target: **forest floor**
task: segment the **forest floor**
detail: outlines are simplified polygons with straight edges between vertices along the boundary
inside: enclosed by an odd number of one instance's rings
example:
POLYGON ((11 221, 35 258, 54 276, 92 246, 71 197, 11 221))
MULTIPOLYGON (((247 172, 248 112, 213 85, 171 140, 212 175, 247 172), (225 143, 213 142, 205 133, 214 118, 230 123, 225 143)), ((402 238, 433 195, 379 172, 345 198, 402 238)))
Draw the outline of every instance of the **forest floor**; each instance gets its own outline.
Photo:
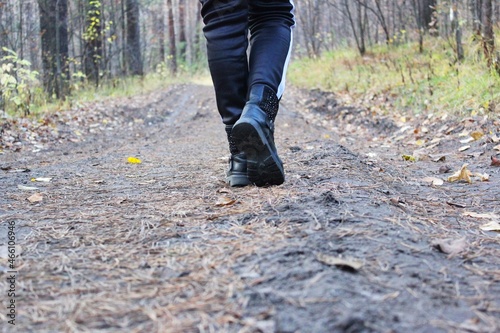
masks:
POLYGON ((500 125, 498 118, 479 115, 463 119, 442 115, 385 115, 374 111, 380 97, 372 96, 374 108, 368 111, 351 105, 342 97, 319 91, 304 91, 290 86, 285 94, 276 123, 276 142, 287 173, 283 186, 231 188, 225 184, 228 153, 224 129, 217 114, 212 86, 195 83, 171 86, 165 90, 131 98, 118 98, 76 106, 71 110, 37 119, 1 119, 0 153, 0 257, 0 332, 485 332, 500 331, 500 169, 498 165, 500 125), (8 262, 7 245, 9 225, 16 237, 15 260, 8 262), (15 300, 15 327, 9 324, 9 300, 15 300), (13 287, 16 295, 7 296, 13 287))

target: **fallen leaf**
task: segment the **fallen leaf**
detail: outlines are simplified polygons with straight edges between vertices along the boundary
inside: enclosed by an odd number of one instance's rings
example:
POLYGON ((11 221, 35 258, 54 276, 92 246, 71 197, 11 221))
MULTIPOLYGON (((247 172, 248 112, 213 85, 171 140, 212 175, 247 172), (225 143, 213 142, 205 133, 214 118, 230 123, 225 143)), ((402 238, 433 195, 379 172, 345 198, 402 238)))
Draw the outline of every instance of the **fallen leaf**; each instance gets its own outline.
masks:
POLYGON ((34 182, 50 182, 52 178, 48 177, 39 177, 37 178, 32 178, 31 181, 34 182))
POLYGON ((431 158, 433 162, 445 162, 446 160, 446 155, 430 155, 431 158))
POLYGON ((425 143, 425 141, 420 139, 415 141, 415 145, 420 146, 424 145, 425 143))
POLYGON ((23 185, 18 185, 18 189, 28 191, 38 190, 38 188, 36 187, 27 186, 23 185))
POLYGON ((442 179, 435 177, 426 177, 422 179, 422 180, 427 183, 430 183, 430 185, 435 186, 442 186, 444 183, 443 179, 442 179))
POLYGON ((465 181, 469 183, 472 183, 472 181, 470 177, 471 176, 471 172, 467 169, 468 164, 464 164, 460 170, 456 172, 451 176, 448 179, 449 182, 461 181, 465 181))
POLYGON ((468 246, 468 244, 465 237, 463 237, 459 239, 443 239, 433 242, 433 246, 440 251, 451 256, 456 255, 464 251, 468 246))
POLYGON ((488 174, 474 173, 473 176, 476 177, 480 178, 481 181, 489 181, 489 176, 488 174))
POLYGON ((500 151, 500 145, 498 145, 492 148, 495 150, 496 150, 500 151))
POLYGON ((458 149, 459 152, 462 152, 469 149, 471 146, 469 145, 465 145, 467 146, 463 146, 458 149))
POLYGON ((500 138, 495 135, 494 135, 490 137, 492 138, 491 139, 493 143, 498 143, 500 142, 500 138))
POLYGON ((482 230, 487 231, 493 231, 500 232, 500 222, 498 221, 490 221, 490 222, 480 227, 482 230))
POLYGON ((39 193, 36 193, 34 194, 27 198, 27 199, 30 203, 34 203, 41 202, 43 200, 43 196, 39 193))
POLYGON ((316 255, 316 259, 320 262, 327 265, 340 267, 349 269, 353 271, 357 271, 364 265, 361 261, 353 259, 336 257, 330 255, 319 253, 317 254, 316 255))
POLYGON ((402 155, 402 158, 407 161, 415 162, 416 160, 416 158, 414 156, 410 155, 402 155))
POLYGON ((399 197, 394 197, 390 199, 391 204, 395 205, 397 206, 406 204, 404 200, 399 197))
POLYGON ((484 151, 478 151, 480 152, 476 152, 470 153, 467 155, 468 157, 477 158, 483 155, 484 153, 484 151))
POLYGON ((133 157, 128 157, 127 160, 128 163, 133 164, 139 164, 143 162, 139 159, 140 158, 133 157))
POLYGON ((232 205, 233 204, 237 201, 228 197, 222 196, 224 197, 220 197, 216 202, 215 205, 219 207, 232 205))
POLYGON ((451 202, 447 201, 446 203, 451 206, 459 208, 465 208, 468 207, 464 204, 451 202))
POLYGON ((471 133, 470 134, 470 135, 473 139, 474 140, 476 141, 480 139, 484 136, 484 133, 480 131, 475 131, 471 133))
POLYGON ((472 142, 475 140, 473 137, 468 137, 468 138, 461 140, 460 139, 460 143, 465 144, 472 142))
POLYGON ((491 156, 491 166, 500 166, 500 159, 496 158, 495 156, 491 156))
POLYGON ((469 212, 465 212, 461 214, 469 217, 479 218, 496 219, 500 219, 500 216, 494 213, 481 213, 469 212))
POLYGON ((32 170, 25 168, 23 169, 14 169, 7 171, 10 173, 20 173, 29 172, 32 170))

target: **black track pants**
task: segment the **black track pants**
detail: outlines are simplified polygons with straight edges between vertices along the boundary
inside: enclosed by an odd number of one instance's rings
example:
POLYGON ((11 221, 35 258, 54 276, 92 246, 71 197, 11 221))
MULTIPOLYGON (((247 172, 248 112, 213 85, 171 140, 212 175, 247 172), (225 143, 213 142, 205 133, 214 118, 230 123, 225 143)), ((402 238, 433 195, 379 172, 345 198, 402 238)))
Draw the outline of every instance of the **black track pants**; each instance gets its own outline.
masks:
POLYGON ((289 0, 278 1, 236 0, 200 0, 202 4, 201 14, 205 23, 204 32, 207 42, 207 50, 209 66, 216 93, 217 106, 223 122, 228 125, 234 124, 239 118, 247 99, 248 90, 255 84, 266 84, 276 92, 278 99, 283 94, 286 68, 290 57, 292 38, 292 29, 295 24, 293 1, 289 0), (249 44, 248 37, 250 31, 250 48, 247 54, 249 44))

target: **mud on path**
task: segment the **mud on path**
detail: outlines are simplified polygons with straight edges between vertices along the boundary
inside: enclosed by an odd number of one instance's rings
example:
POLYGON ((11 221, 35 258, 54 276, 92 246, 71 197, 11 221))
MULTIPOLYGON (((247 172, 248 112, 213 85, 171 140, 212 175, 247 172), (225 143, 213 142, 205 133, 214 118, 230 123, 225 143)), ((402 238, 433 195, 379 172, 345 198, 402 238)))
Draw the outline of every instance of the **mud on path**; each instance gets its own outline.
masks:
MULTIPOLYGON (((59 140, 34 146, 27 143, 16 153, 7 148, 1 156, 0 243, 6 244, 8 222, 16 223, 16 327, 9 324, 6 310, 9 270, 5 245, 0 256, 1 332, 498 332, 500 328, 500 233, 483 229, 499 222, 500 170, 489 165, 495 143, 487 136, 498 135, 499 127, 495 120, 483 118, 460 120, 417 118, 402 124, 388 117, 373 117, 370 112, 338 104, 333 95, 287 89, 277 121, 276 141, 286 169, 286 182, 282 186, 266 188, 228 188, 224 181, 227 159, 226 136, 214 109, 213 89, 209 86, 188 84, 132 99, 114 100, 88 107, 92 116, 69 112, 71 122, 54 121, 59 140), (437 172, 446 163, 454 172, 466 162, 474 172, 489 173, 489 181, 430 183, 421 179, 431 176, 445 179, 451 175, 437 172), (459 152, 458 132, 479 127, 488 134, 465 151, 459 152), (414 162, 402 160, 401 155, 415 150, 415 136, 421 127, 427 127, 420 135, 431 157, 414 162), (126 163, 130 156, 141 158, 142 164, 126 163), (31 182, 36 177, 53 178, 48 182, 31 182), (21 186, 38 187, 32 192, 21 186), (436 153, 447 157, 435 160, 436 153)), ((12 147, 12 128, 4 126, 3 139, 12 147)))

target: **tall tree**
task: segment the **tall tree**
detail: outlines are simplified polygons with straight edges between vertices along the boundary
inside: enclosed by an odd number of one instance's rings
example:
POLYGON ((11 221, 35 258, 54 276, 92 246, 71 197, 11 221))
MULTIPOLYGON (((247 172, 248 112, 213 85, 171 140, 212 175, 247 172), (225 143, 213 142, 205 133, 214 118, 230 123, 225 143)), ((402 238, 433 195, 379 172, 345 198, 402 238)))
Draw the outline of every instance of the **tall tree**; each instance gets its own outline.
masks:
POLYGON ((422 53, 423 51, 423 44, 424 32, 426 28, 425 26, 425 22, 423 6, 424 6, 423 0, 411 0, 411 3, 414 15, 413 15, 416 21, 417 28, 418 34, 419 52, 422 53))
POLYGON ((178 34, 178 50, 179 54, 178 56, 181 61, 184 62, 186 61, 187 38, 186 35, 186 11, 185 0, 178 0, 178 23, 177 25, 179 33, 178 34))
POLYGON ((175 24, 173 10, 172 0, 166 0, 167 6, 167 13, 169 44, 169 50, 168 54, 169 66, 172 73, 177 73, 177 51, 175 33, 175 24))
POLYGON ((86 8, 86 26, 84 34, 85 46, 84 45, 83 60, 85 73, 88 80, 94 82, 95 86, 99 86, 99 71, 102 54, 102 38, 101 9, 102 5, 100 0, 88 0, 86 8))
POLYGON ((470 10, 472 14, 472 18, 473 22, 472 21, 474 37, 477 40, 479 40, 481 33, 482 27, 481 29, 482 23, 482 13, 483 9, 482 0, 471 0, 470 3, 470 10))
POLYGON ((308 56, 312 58, 320 56, 321 40, 320 36, 321 12, 321 2, 318 0, 311 0, 309 1, 304 1, 300 3, 297 3, 301 15, 299 16, 300 24, 302 28, 303 36, 302 35, 307 52, 308 56))
POLYGON ((143 67, 141 47, 140 28, 140 14, 138 0, 126 0, 126 14, 127 36, 126 40, 127 44, 127 50, 126 54, 127 58, 127 68, 129 73, 133 75, 143 75, 143 67))
POLYGON ((451 9, 450 8, 452 31, 455 33, 456 51, 457 60, 461 62, 464 58, 464 52, 462 42, 462 29, 460 25, 458 6, 458 0, 452 0, 451 9))
MULTIPOLYGON (((6 2, 4 1, 0 1, 0 45, 6 47, 8 42, 7 43, 8 37, 8 32, 5 28, 3 23, 4 21, 4 15, 6 6, 6 2)), ((3 49, 0 48, 0 59, 7 54, 5 53, 3 49)))
POLYGON ((343 0, 344 13, 347 17, 349 21, 356 44, 360 55, 364 55, 366 53, 365 34, 365 28, 364 15, 363 11, 366 10, 366 6, 364 6, 364 0, 358 0, 354 1, 355 10, 356 16, 354 17, 352 13, 351 8, 350 1, 346 0, 343 0))
POLYGON ((483 36, 483 44, 484 54, 487 61, 488 67, 494 67, 500 74, 500 65, 497 59, 495 53, 495 39, 492 20, 493 16, 493 5, 492 0, 483 0, 483 36))
POLYGON ((67 0, 38 0, 39 6, 41 45, 42 50, 43 84, 45 89, 49 96, 55 95, 58 99, 64 98, 68 93, 69 80, 68 63, 68 55, 69 51, 68 44, 67 14, 68 10, 68 5, 67 0))

